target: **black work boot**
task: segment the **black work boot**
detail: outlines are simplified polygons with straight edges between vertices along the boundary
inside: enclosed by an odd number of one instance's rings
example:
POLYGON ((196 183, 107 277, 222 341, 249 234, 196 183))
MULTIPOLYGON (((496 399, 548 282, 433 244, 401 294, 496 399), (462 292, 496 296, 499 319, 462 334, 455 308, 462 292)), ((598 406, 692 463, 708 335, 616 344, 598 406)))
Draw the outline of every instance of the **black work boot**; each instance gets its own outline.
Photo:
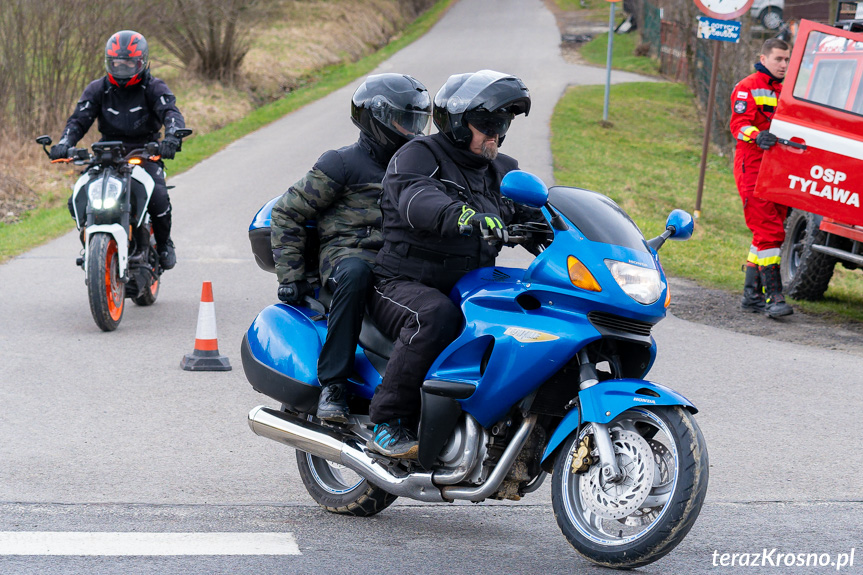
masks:
POLYGON ((782 291, 780 268, 778 264, 774 264, 766 266, 760 266, 759 269, 763 286, 765 291, 765 306, 764 310, 767 316, 774 318, 782 317, 793 314, 793 310, 785 301, 782 291))
POLYGON ((171 270, 176 264, 176 256, 173 242, 169 238, 164 246, 158 246, 157 249, 159 256, 159 262, 163 270, 171 270))
POLYGON ((347 423, 349 411, 347 401, 347 394, 346 385, 342 383, 335 383, 324 386, 320 394, 316 416, 319 419, 331 422, 340 423, 347 423))
POLYGON ((763 313, 765 310, 765 300, 759 271, 758 267, 746 265, 745 270, 744 292, 741 302, 741 308, 745 311, 763 313))

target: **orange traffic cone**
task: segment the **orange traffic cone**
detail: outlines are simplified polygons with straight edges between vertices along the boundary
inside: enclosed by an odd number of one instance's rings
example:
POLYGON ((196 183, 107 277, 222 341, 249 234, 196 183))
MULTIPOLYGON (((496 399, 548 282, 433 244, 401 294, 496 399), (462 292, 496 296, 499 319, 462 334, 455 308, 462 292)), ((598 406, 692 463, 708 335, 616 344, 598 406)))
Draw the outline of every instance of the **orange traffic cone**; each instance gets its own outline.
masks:
POLYGON ((232 369, 227 357, 220 355, 217 343, 215 309, 211 281, 203 282, 196 333, 195 347, 191 354, 186 354, 181 362, 182 369, 192 371, 227 371, 232 369))

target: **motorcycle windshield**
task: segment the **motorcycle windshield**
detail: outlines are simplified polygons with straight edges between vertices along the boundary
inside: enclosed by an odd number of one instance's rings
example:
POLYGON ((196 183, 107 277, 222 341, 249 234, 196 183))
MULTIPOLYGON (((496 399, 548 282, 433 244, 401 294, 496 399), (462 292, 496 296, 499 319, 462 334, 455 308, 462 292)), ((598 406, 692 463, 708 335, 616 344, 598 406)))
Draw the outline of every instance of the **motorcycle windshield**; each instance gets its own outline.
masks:
POLYGON ((649 253, 644 237, 640 230, 624 210, 608 197, 598 193, 578 188, 556 186, 549 189, 549 200, 553 207, 564 215, 588 240, 625 247, 634 250, 649 253))

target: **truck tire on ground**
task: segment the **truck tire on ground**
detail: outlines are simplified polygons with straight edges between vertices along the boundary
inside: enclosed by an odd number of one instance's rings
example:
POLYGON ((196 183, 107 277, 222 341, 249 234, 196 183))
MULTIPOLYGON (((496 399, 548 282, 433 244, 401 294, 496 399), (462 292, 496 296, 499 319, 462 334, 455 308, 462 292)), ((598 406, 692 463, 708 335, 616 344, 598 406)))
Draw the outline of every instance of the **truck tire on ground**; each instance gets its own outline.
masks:
POLYGON ((786 238, 781 248, 781 274, 785 295, 793 298, 812 301, 822 299, 832 277, 837 259, 812 249, 813 244, 825 244, 827 234, 818 229, 818 219, 811 213, 799 210, 792 210, 786 221, 786 238))

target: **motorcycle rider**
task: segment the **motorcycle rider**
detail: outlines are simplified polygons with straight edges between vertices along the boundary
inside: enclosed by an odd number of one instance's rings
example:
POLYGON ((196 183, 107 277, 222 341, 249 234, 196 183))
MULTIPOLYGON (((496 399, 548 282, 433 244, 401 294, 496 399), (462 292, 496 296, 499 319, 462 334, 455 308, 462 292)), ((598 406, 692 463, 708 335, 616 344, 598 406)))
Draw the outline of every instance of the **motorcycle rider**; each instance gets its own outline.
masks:
POLYGON ((782 292, 780 269, 780 249, 785 237, 784 222, 788 212, 787 207, 757 197, 753 195, 764 152, 777 143, 777 138, 768 131, 776 108, 790 57, 790 50, 787 43, 777 38, 771 38, 764 42, 759 59, 755 66, 756 71, 739 82, 732 91, 732 114, 729 127, 736 140, 734 171, 737 188, 743 202, 745 221, 753 236, 750 252, 745 267, 744 294, 741 303, 742 310, 763 313, 775 318, 792 314, 793 310, 786 302, 782 292))
POLYGON ((414 139, 397 152, 390 163, 383 184, 383 246, 376 257, 374 270, 378 280, 369 303, 374 320, 384 333, 396 340, 381 384, 376 389, 370 408, 371 421, 376 424, 367 448, 394 458, 416 458, 419 445, 411 428, 420 404, 420 386, 435 357, 456 338, 462 327, 462 313, 447 295, 458 280, 470 270, 492 265, 507 237, 504 225, 515 220, 536 219, 536 211, 520 211, 500 194, 500 183, 505 173, 518 168, 517 160, 497 152, 515 115, 529 113, 531 100, 528 89, 518 77, 489 70, 450 76, 434 98, 433 119, 440 133, 414 139), (494 246, 481 236, 492 235, 500 241, 494 246))
POLYGON ((346 424, 348 413, 346 383, 353 371, 354 357, 369 291, 373 284, 372 267, 376 253, 382 247, 380 200, 382 179, 391 157, 404 144, 427 129, 431 112, 431 99, 424 85, 411 76, 393 73, 368 76, 352 96, 351 106, 352 121, 360 130, 358 141, 349 146, 325 152, 306 175, 290 187, 274 206, 271 215, 271 241, 279 284, 278 298, 288 304, 295 304, 314 291, 306 278, 304 255, 307 246, 306 223, 316 220, 320 240, 320 273, 322 284, 332 292, 327 335, 318 363, 318 378, 322 387, 317 412, 318 419, 346 424))
MULTIPOLYGON (((175 134, 177 130, 185 128, 184 118, 176 105, 176 99, 163 80, 150 76, 148 43, 142 34, 129 30, 122 30, 110 36, 105 48, 105 76, 92 82, 87 86, 69 119, 59 142, 51 148, 49 155, 52 160, 66 158, 69 150, 83 137, 97 118, 101 141, 122 141, 129 150, 140 147, 149 142, 158 141, 160 129, 164 126, 166 134, 159 145, 159 154, 162 159, 173 159, 182 142, 175 134)), ((164 164, 160 161, 145 161, 141 166, 154 180, 155 186, 148 206, 161 267, 166 270, 174 268, 176 261, 175 248, 170 236, 171 228, 171 205, 164 176, 164 164)), ((69 210, 74 216, 70 197, 69 210)))

